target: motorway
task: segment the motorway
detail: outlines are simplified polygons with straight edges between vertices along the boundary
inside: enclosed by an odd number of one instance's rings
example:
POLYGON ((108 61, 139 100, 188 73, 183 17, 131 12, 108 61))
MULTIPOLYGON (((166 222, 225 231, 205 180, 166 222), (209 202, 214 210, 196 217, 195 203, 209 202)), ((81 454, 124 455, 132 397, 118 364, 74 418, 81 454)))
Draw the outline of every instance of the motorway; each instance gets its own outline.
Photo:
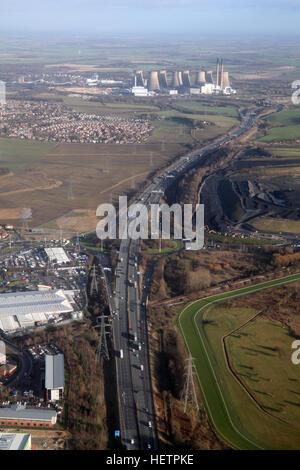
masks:
MULTIPOLYGON (((113 338, 116 360, 117 385, 119 406, 121 442, 126 449, 133 450, 146 449, 158 449, 158 440, 155 419, 155 415, 151 382, 149 352, 148 346, 146 308, 149 279, 145 279, 141 299, 139 291, 139 240, 123 239, 121 243, 115 275, 116 279, 116 286, 110 301, 112 314, 113 338)), ((179 159, 162 174, 155 178, 135 202, 145 204, 150 210, 150 204, 158 204, 167 187, 177 178, 196 164, 201 159, 249 130, 256 123, 259 110, 243 114, 240 126, 201 149, 179 159)))

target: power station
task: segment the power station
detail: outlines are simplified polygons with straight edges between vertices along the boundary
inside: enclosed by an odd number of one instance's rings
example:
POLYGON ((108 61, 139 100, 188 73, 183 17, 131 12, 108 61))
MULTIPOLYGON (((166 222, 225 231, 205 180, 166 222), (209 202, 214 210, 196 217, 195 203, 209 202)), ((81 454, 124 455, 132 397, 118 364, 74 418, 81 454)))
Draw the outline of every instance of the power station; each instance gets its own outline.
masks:
POLYGON ((198 70, 194 71, 186 70, 158 70, 149 72, 148 78, 144 78, 143 70, 136 71, 134 78, 134 85, 131 92, 136 96, 150 96, 154 94, 168 94, 172 95, 177 94, 222 94, 229 95, 237 93, 231 86, 228 71, 224 71, 224 64, 223 59, 218 58, 216 64, 216 69, 215 73, 211 70, 198 70))

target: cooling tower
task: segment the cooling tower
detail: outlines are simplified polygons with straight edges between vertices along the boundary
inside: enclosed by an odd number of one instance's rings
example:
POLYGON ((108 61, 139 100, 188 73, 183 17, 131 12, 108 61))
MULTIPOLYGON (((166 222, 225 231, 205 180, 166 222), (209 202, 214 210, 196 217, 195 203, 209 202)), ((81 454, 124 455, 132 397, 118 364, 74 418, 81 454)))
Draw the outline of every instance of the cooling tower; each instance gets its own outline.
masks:
POLYGON ((179 82, 179 78, 178 71, 174 71, 173 74, 172 87, 174 88, 178 88, 180 86, 179 82))
POLYGON ((191 87, 190 72, 188 71, 184 71, 183 74, 182 78, 183 82, 183 84, 185 87, 189 87, 189 88, 191 87))
POLYGON ((178 73, 179 86, 182 86, 183 84, 182 76, 182 72, 180 70, 178 73))
POLYGON ((208 83, 212 84, 213 82, 213 72, 211 71, 207 71, 206 73, 205 71, 206 83, 208 83))
POLYGON ((158 76, 158 72, 156 71, 152 71, 151 73, 150 71, 149 89, 151 91, 161 90, 160 89, 159 80, 158 76))
POLYGON ((136 72, 136 84, 137 86, 141 86, 144 87, 145 81, 144 83, 143 70, 142 72, 141 70, 136 72))
POLYGON ((161 88, 166 89, 168 88, 167 78, 167 74, 165 70, 159 72, 159 81, 161 88))
POLYGON ((197 72, 196 76, 196 80, 195 84, 197 85, 201 85, 205 83, 206 82, 205 73, 204 71, 200 71, 198 72, 197 72))
POLYGON ((224 87, 224 72, 223 59, 221 59, 221 73, 220 84, 220 88, 223 89, 224 87))
POLYGON ((224 88, 229 87, 230 87, 229 75, 228 72, 223 72, 223 86, 224 88))
POLYGON ((220 63, 218 58, 217 60, 216 75, 216 85, 219 86, 220 82, 220 76, 219 78, 220 70, 220 63))

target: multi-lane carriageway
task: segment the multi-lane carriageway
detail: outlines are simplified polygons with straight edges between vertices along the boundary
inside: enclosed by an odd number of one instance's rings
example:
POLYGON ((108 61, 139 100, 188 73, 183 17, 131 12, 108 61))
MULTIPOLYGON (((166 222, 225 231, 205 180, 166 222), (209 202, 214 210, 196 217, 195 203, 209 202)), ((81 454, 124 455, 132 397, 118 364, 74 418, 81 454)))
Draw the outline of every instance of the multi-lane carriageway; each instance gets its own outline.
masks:
MULTIPOLYGON (((139 240, 121 240, 120 251, 116 271, 116 283, 115 294, 111 296, 111 309, 114 313, 112 323, 116 365, 118 398, 119 403, 120 425, 121 440, 124 448, 132 450, 145 449, 158 449, 158 444, 151 382, 149 352, 147 334, 146 301, 148 290, 149 279, 144 280, 141 299, 139 291, 139 240)), ((197 161, 207 155, 246 132, 256 123, 259 110, 243 115, 241 125, 226 135, 199 150, 182 158, 167 169, 165 173, 155 178, 135 202, 140 202, 147 205, 158 204, 163 194, 172 181, 194 166, 197 161)))

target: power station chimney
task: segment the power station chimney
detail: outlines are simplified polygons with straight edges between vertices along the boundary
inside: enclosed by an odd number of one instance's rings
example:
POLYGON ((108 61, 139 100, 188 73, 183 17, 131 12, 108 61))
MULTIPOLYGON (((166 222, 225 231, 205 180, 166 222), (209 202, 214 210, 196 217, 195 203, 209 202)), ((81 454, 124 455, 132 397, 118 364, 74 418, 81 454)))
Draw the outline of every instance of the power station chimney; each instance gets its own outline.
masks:
POLYGON ((157 71, 153 71, 151 72, 150 73, 149 90, 152 91, 160 90, 159 80, 158 76, 158 72, 157 71))
POLYGON ((166 71, 164 70, 163 70, 159 72, 159 81, 161 88, 166 89, 168 88, 167 75, 166 71))
POLYGON ((183 85, 188 88, 192 87, 191 86, 190 72, 187 70, 183 72, 182 81, 183 79, 183 85))
POLYGON ((221 59, 221 74, 220 87, 223 91, 224 87, 224 72, 223 59, 221 59))
POLYGON ((220 70, 219 71, 220 67, 219 57, 217 60, 216 75, 216 86, 218 87, 220 83, 220 78, 219 76, 220 70))

